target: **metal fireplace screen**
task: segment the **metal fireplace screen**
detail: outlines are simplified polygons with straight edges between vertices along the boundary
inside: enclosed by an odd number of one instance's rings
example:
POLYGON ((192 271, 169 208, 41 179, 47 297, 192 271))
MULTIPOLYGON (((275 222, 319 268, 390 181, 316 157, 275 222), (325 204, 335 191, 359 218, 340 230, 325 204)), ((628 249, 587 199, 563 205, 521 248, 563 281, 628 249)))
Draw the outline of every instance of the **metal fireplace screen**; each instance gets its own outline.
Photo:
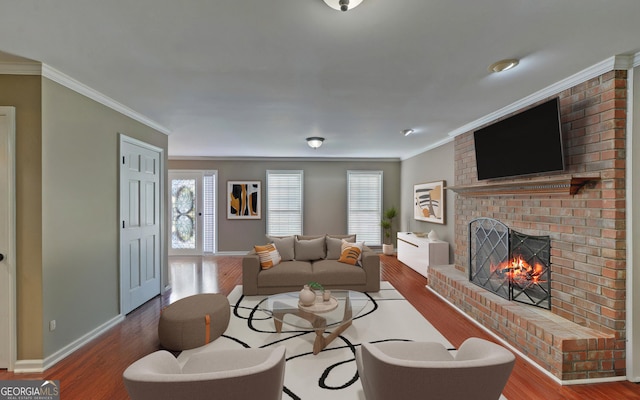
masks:
POLYGON ((550 237, 526 235, 509 229, 506 225, 497 220, 489 218, 479 218, 472 221, 469 226, 469 278, 471 282, 492 292, 506 299, 549 309, 551 308, 551 300, 550 237))

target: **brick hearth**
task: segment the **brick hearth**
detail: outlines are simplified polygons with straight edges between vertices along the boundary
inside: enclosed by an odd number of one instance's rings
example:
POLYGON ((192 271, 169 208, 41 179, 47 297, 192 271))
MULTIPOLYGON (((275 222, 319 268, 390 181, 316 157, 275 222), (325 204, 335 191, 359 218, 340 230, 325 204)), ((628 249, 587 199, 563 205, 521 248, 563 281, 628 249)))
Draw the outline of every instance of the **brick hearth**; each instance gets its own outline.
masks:
POLYGON ((561 380, 569 380, 605 377, 611 376, 614 372, 615 335, 605 333, 573 323, 548 311, 507 300, 469 282, 466 274, 451 266, 429 267, 429 287, 451 302, 458 308, 478 322, 503 338, 543 368, 561 380))
MULTIPOLYGON (((542 321, 539 312, 528 310, 526 305, 512 305, 499 297, 485 295, 480 288, 436 271, 428 282, 432 288, 561 379, 570 380, 625 376, 625 283, 626 275, 625 182, 626 110, 627 78, 626 71, 611 71, 559 93, 565 148, 566 171, 560 173, 531 177, 477 182, 476 176, 473 131, 455 137, 455 187, 520 184, 527 181, 554 180, 583 176, 598 177, 597 183, 588 185, 576 193, 556 194, 531 193, 521 194, 493 194, 478 190, 471 194, 460 193, 455 196, 455 234, 454 267, 466 280, 468 268, 468 225, 473 218, 486 217, 498 219, 511 228, 528 235, 549 235, 551 239, 552 286, 550 315, 542 321), (514 306, 522 313, 520 317, 513 316, 514 306), (607 361, 595 362, 600 355, 607 361), (581 332, 572 337, 571 332, 581 332)), ((505 157, 519 156, 517 148, 505 157)))

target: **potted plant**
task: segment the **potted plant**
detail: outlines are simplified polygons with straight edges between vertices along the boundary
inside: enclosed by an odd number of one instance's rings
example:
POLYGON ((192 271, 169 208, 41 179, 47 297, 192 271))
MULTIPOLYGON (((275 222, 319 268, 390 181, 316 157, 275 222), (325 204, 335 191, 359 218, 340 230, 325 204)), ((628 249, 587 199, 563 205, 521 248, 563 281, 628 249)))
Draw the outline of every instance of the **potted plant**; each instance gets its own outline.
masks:
POLYGON ((395 207, 392 207, 384 211, 384 217, 381 222, 381 226, 383 229, 385 238, 382 246, 383 254, 388 255, 392 255, 394 252, 394 247, 392 239, 392 228, 393 220, 397 215, 397 211, 395 207))
POLYGON ((310 288, 311 289, 315 291, 316 290, 323 292, 324 292, 325 289, 324 289, 323 285, 317 282, 309 282, 308 285, 310 288))
POLYGON ((323 301, 326 302, 330 300, 331 296, 331 291, 324 288, 323 285, 317 282, 309 282, 308 285, 312 291, 316 292, 316 291, 320 292, 319 296, 322 297, 323 301))

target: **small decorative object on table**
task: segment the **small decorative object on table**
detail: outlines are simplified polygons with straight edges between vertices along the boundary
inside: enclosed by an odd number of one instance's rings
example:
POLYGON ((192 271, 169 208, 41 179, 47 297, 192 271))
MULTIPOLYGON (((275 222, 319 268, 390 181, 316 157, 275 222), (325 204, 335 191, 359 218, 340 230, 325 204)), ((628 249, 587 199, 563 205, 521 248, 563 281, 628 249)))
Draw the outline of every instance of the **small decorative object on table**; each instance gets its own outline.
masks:
POLYGON ((335 309, 338 307, 338 300, 334 297, 330 297, 328 301, 323 301, 321 296, 316 297, 316 302, 311 305, 307 306, 300 304, 298 308, 303 311, 304 311, 316 314, 326 313, 335 309))
POLYGON ((304 306, 310 306, 314 304, 315 302, 316 296, 315 292, 311 289, 309 285, 304 285, 303 289, 300 291, 299 298, 300 304, 304 306))
POLYGON ((325 291, 323 285, 317 282, 309 282, 308 284, 312 291, 314 291, 316 295, 316 302, 322 302, 325 291))
POLYGON ((331 291, 329 290, 325 290, 322 295, 323 301, 326 302, 330 301, 331 297, 331 291))

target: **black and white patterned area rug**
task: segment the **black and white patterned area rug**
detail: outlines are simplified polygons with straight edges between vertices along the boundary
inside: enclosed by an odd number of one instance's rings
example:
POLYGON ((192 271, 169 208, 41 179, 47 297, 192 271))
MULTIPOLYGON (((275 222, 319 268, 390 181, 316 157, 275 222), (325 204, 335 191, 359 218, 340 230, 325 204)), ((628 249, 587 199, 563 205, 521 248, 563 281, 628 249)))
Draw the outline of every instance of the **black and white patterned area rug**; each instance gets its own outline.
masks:
POLYGON ((243 296, 241 286, 236 287, 228 297, 231 305, 231 319, 228 328, 222 336, 206 346, 182 352, 177 360, 185 360, 193 353, 204 349, 259 348, 286 345, 286 366, 283 399, 313 400, 317 399, 348 400, 365 399, 358 375, 354 356, 355 348, 364 342, 403 341, 431 341, 440 342, 448 348, 453 347, 389 282, 382 282, 381 289, 378 293, 369 293, 371 300, 365 309, 342 334, 317 355, 313 355, 312 350, 315 332, 301 332, 285 325, 282 333, 276 333, 273 320, 265 313, 259 310, 259 304, 267 296, 243 296))

